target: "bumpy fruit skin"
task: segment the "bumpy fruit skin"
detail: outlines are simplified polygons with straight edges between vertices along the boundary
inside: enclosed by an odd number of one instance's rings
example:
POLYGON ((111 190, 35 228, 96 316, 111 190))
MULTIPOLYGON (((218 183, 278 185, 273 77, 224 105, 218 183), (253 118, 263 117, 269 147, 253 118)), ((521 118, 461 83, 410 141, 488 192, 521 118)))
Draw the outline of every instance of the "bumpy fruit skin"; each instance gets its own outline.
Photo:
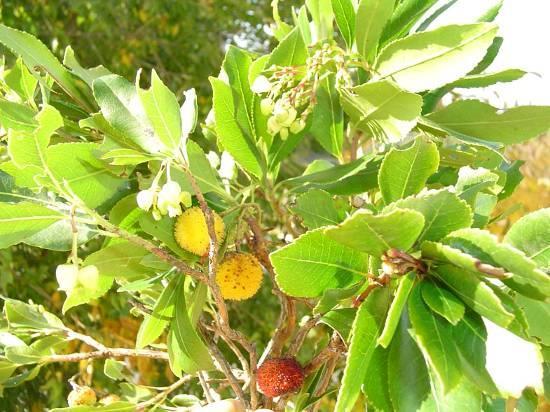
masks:
MULTIPOLYGON (((200 256, 204 256, 208 254, 209 246, 209 235, 205 217, 201 209, 197 207, 193 207, 188 209, 179 216, 175 225, 174 236, 178 244, 184 249, 200 256)), ((225 236, 225 226, 221 217, 212 211, 214 218, 214 225, 217 241, 220 245, 223 241, 225 236)))
POLYGON ((87 386, 79 386, 74 389, 69 393, 68 398, 68 406, 72 407, 85 405, 83 406, 90 406, 94 405, 97 401, 96 393, 93 389, 87 386))
POLYGON ((247 299, 255 295, 261 285, 263 274, 261 265, 255 257, 248 253, 235 253, 227 256, 219 266, 216 276, 216 281, 219 286, 224 299, 235 300, 242 300, 247 299))
POLYGON ((293 358, 275 358, 264 361, 257 371, 257 380, 259 388, 265 395, 272 398, 296 391, 302 386, 304 379, 304 371, 300 364, 293 358))

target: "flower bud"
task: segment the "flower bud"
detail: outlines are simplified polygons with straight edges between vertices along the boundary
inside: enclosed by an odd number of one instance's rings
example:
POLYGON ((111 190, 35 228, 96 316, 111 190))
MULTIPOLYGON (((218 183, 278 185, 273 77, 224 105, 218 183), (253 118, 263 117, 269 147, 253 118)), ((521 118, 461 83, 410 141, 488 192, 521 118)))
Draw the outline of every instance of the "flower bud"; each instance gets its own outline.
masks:
POLYGON ((148 189, 149 190, 144 190, 140 191, 137 195, 137 201, 138 207, 146 211, 148 211, 152 206, 154 202, 155 195, 155 191, 148 189))
POLYGON ((295 121, 297 116, 297 112, 293 107, 289 107, 287 110, 288 115, 285 121, 281 121, 281 123, 284 125, 282 126, 288 127, 295 121))
POLYGON ((300 118, 296 120, 290 125, 290 132, 293 134, 297 134, 304 130, 304 129, 306 125, 305 121, 302 119, 300 118))
POLYGON ((155 208, 152 212, 152 215, 155 221, 160 221, 162 219, 162 215, 160 211, 156 209, 155 208))
POLYGON ((265 93, 270 91, 272 87, 272 85, 266 77, 262 75, 263 76, 258 76, 253 83, 251 87, 251 88, 253 92, 258 94, 265 93))
POLYGON ((186 191, 183 191, 180 195, 180 201, 183 205, 186 209, 187 208, 191 207, 192 203, 192 197, 190 193, 186 191))
MULTIPOLYGON (((175 209, 179 207, 180 200, 181 188, 178 182, 170 181, 164 184, 158 195, 157 202, 157 206, 159 210, 162 214, 166 214, 168 212, 168 208, 171 207, 175 209)), ((180 212, 181 214, 181 207, 180 212)))
POLYGON ((280 136, 283 141, 285 141, 288 137, 289 133, 289 129, 285 127, 283 127, 280 131, 280 136))
POLYGON ((272 114, 274 107, 274 103, 272 99, 268 98, 265 98, 261 100, 260 106, 261 112, 264 116, 268 116, 272 114))
POLYGON ((279 123, 275 117, 276 116, 273 116, 269 118, 267 124, 268 131, 272 136, 276 134, 280 131, 282 126, 279 123))
POLYGON ((289 113, 287 109, 280 107, 276 106, 274 112, 274 117, 276 121, 282 125, 284 125, 287 120, 289 117, 289 113))

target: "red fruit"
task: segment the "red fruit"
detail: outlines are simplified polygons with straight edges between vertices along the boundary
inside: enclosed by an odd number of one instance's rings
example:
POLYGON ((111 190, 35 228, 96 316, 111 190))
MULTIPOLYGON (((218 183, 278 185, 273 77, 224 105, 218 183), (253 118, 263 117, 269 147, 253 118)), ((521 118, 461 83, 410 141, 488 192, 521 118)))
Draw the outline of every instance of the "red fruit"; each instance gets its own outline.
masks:
POLYGON ((275 358, 264 361, 257 371, 257 380, 260 390, 267 396, 271 398, 297 391, 302 386, 304 379, 304 371, 300 364, 293 358, 275 358))

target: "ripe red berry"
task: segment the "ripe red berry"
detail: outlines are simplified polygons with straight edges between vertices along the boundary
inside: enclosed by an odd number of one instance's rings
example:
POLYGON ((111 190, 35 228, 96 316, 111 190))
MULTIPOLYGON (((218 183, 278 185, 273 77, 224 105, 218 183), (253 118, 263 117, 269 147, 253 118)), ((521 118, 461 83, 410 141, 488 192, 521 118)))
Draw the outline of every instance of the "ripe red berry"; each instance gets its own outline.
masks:
POLYGON ((275 358, 264 361, 257 371, 257 380, 260 390, 267 396, 271 398, 297 391, 302 386, 304 379, 304 371, 300 364, 293 358, 275 358))

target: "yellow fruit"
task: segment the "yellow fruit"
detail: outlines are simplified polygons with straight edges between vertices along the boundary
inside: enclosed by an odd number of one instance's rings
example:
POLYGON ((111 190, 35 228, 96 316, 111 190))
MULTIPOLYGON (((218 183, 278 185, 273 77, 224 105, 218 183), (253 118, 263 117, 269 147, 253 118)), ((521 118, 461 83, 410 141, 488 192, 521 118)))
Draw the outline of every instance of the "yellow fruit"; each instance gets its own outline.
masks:
POLYGON ((97 399, 95 391, 91 388, 87 386, 78 386, 69 393, 68 398, 68 404, 70 407, 81 406, 81 405, 88 406, 94 405, 96 403, 97 399))
POLYGON ((120 397, 114 394, 111 394, 104 397, 99 400, 99 403, 103 405, 111 405, 121 400, 120 397))
MULTIPOLYGON (((174 235, 177 242, 182 248, 195 254, 200 256, 204 256, 208 254, 209 246, 209 235, 205 217, 201 209, 197 207, 193 207, 186 210, 178 218, 175 225, 174 235)), ((212 211, 214 218, 214 226, 218 245, 222 243, 225 235, 224 231, 225 227, 223 220, 218 214, 212 211)))
POLYGON ((219 265, 216 277, 216 281, 219 286, 224 299, 237 300, 247 299, 253 296, 259 289, 262 279, 263 274, 261 265, 255 257, 248 253, 236 253, 230 255, 219 265))

